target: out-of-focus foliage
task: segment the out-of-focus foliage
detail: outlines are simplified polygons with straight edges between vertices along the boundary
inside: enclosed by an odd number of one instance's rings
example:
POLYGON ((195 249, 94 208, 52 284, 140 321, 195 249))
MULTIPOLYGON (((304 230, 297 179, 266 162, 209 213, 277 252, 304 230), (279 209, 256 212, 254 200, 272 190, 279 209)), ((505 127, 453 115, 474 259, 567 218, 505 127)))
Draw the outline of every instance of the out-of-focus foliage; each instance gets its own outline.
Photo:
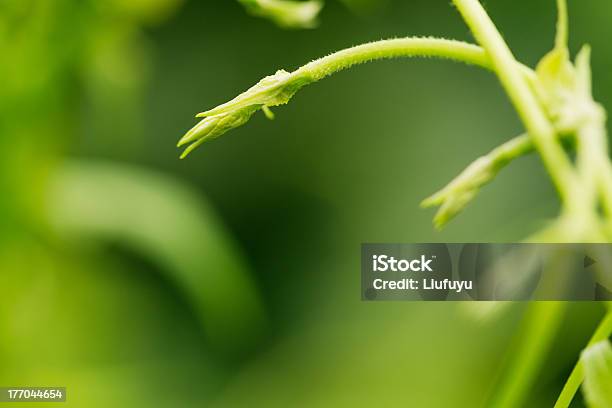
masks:
POLYGON ((131 20, 136 23, 147 25, 162 23, 168 19, 185 0, 89 0, 95 2, 95 7, 108 13, 109 15, 122 20, 126 19, 131 20))
POLYGON ((240 355, 257 343, 264 327, 263 309, 245 265, 223 226, 203 199, 175 179, 140 168, 87 161, 66 163, 66 152, 77 150, 85 139, 98 155, 108 150, 119 156, 134 155, 142 133, 144 92, 149 83, 150 51, 142 29, 164 22, 182 2, 175 0, 57 0, 6 0, 0 4, 0 197, 0 384, 61 384, 68 387, 68 406, 106 407, 111 406, 169 406, 180 400, 182 406, 203 406, 227 374, 217 360, 240 355))
POLYGON ((78 162, 64 165, 52 180, 48 197, 49 219, 63 236, 77 242, 86 239, 102 239, 121 243, 140 253, 169 274, 169 279, 185 292, 216 351, 232 352, 242 348, 248 348, 250 343, 255 342, 265 323, 259 298, 239 254, 230 244, 219 222, 206 205, 186 187, 171 178, 145 170, 107 163, 78 162))
POLYGON ((41 188, 59 152, 63 150, 66 143, 74 142, 74 136, 81 123, 72 111, 86 107, 79 104, 84 87, 88 92, 94 110, 99 109, 115 119, 112 129, 106 123, 98 128, 108 140, 129 145, 134 128, 134 123, 142 101, 141 96, 146 76, 144 71, 146 56, 141 37, 141 25, 160 21, 180 3, 175 0, 104 1, 96 0, 77 1, 73 0, 50 1, 42 0, 5 0, 0 6, 0 52, 2 56, 0 98, 0 120, 2 166, 0 188, 7 193, 2 203, 5 222, 22 221, 35 213, 41 188), (121 135, 122 139, 113 140, 113 135, 121 135))
POLYGON ((595 408, 607 408, 612 407, 612 348, 609 341, 607 340, 595 344, 588 348, 584 351, 581 358, 584 366, 585 376, 583 388, 586 398, 590 407, 595 408))

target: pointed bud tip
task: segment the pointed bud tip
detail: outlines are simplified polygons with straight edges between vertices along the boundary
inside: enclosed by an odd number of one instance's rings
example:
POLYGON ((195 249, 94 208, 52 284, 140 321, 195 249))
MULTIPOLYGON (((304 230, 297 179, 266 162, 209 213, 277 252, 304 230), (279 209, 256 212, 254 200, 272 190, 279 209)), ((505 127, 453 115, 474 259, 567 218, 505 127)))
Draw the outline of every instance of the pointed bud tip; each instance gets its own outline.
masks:
POLYGON ((446 225, 448 221, 448 220, 442 217, 435 217, 433 221, 434 228, 438 231, 442 231, 446 225))
POLYGON ((420 207, 423 208, 429 208, 441 205, 443 203, 443 199, 440 193, 436 193, 424 199, 420 202, 420 207))
POLYGON ((431 197, 427 197, 429 198, 426 198, 419 203, 419 206, 424 209, 432 207, 434 205, 431 200, 431 197))
POLYGON ((178 141, 177 146, 178 147, 180 147, 192 142, 193 136, 194 136, 192 132, 188 132, 178 141))

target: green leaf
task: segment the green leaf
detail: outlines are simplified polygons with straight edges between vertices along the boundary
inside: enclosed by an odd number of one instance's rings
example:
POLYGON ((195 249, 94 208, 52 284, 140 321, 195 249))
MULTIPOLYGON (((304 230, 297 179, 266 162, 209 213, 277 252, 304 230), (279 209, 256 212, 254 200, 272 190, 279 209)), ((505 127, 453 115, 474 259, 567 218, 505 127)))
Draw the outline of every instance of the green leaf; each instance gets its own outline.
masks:
POLYGON ((607 340, 595 344, 583 351, 581 358, 584 367, 585 377, 582 389, 589 407, 594 408, 608 408, 612 407, 612 347, 609 341, 607 340))
POLYGON ((578 54, 574 66, 569 58, 569 53, 566 48, 556 48, 545 56, 538 65, 536 71, 536 80, 532 83, 539 99, 559 133, 574 133, 584 123, 593 119, 600 120, 605 116, 603 109, 592 99, 591 87, 590 47, 585 45, 578 54))
POLYGON ((535 92, 546 111, 550 119, 557 125, 564 120, 562 112, 564 108, 572 104, 572 99, 575 93, 576 83, 576 77, 575 70, 569 58, 569 51, 565 48, 556 48, 544 56, 538 64, 536 70, 535 92))

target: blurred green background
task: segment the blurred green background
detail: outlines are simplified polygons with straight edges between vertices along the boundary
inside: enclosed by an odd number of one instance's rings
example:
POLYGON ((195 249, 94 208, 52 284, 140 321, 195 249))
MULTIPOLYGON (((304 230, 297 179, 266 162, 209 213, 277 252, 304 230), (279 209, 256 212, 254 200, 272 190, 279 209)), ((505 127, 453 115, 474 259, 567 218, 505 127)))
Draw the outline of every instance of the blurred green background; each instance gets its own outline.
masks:
MULTIPOLYGON (((418 209, 419 201, 446 183, 474 158, 521 131, 521 125, 493 76, 475 68, 431 60, 383 61, 349 70, 301 91, 288 106, 279 108, 274 123, 258 114, 245 126, 178 161, 177 139, 194 123, 193 114, 226 101, 279 68, 292 69, 329 52, 371 40, 410 35, 436 35, 472 41, 466 27, 446 0, 327 1, 317 30, 281 30, 268 21, 249 16, 237 2, 222 0, 1 0, 0 9, 0 385, 68 386, 68 406, 75 407, 346 407, 364 406, 455 407, 484 406, 507 360, 512 358, 512 340, 525 305, 510 305, 498 313, 481 313, 484 307, 445 303, 362 303, 359 298, 359 251, 361 242, 509 242, 521 240, 557 214, 556 196, 536 156, 515 163, 442 233, 431 228, 432 212, 418 209)), ((532 66, 552 47, 555 13, 553 0, 490 0, 485 4, 519 58, 532 66)), ((602 0, 570 2, 572 51, 585 42, 592 44, 595 97, 612 108, 612 3, 602 0)), ((573 304, 529 399, 532 407, 550 406, 602 311, 596 304, 573 304)))

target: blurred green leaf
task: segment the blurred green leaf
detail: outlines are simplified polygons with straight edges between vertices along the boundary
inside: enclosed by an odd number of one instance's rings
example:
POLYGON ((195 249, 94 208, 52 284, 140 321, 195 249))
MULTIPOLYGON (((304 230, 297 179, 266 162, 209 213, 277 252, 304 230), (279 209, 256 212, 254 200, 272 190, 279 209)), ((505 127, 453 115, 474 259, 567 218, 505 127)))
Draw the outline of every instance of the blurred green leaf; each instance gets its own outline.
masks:
POLYGON ((583 391, 590 408, 608 408, 612 407, 612 347, 609 341, 607 340, 595 344, 584 351, 581 357, 584 366, 585 376, 583 387, 583 391))
POLYGON ((203 346, 203 338, 194 313, 190 313, 188 304, 177 297, 175 291, 169 290, 166 280, 146 275, 132 264, 106 250, 99 251, 77 247, 73 248, 47 243, 43 245, 30 237, 13 237, 12 242, 0 241, 0 384, 61 384, 69 388, 66 407, 106 408, 111 407, 167 407, 180 400, 180 407, 206 407, 220 379, 227 374, 214 362, 214 350, 203 346))
POLYGON ((54 177, 48 195, 48 217, 55 228, 66 237, 78 241, 88 238, 99 240, 113 240, 130 247, 160 265, 183 291, 194 306, 213 345, 221 349, 230 351, 242 348, 253 343, 261 335, 265 320, 260 299, 243 260, 210 208, 188 188, 169 177, 136 167, 107 163, 73 162, 64 166, 54 177))

